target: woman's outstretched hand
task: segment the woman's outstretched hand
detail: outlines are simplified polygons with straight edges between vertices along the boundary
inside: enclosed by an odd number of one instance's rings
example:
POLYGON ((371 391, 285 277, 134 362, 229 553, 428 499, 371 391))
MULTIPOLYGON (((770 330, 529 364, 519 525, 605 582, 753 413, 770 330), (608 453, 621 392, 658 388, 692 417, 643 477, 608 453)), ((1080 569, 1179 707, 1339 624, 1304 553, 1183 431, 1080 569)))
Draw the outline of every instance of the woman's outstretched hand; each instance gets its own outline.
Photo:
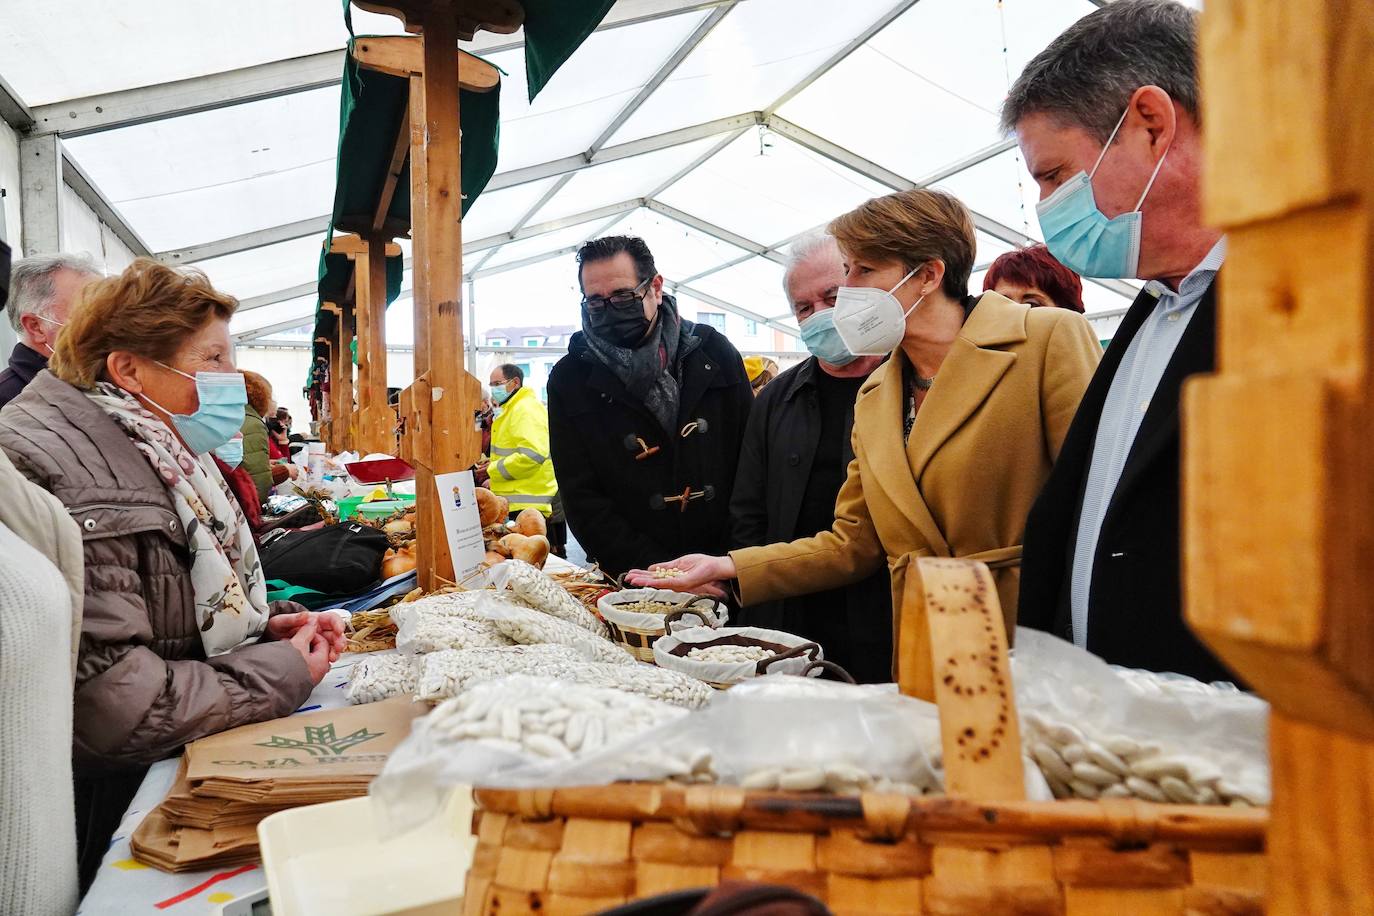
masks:
POLYGON ((736 570, 733 560, 728 556, 710 556, 702 554, 689 554, 671 561, 653 564, 648 570, 632 569, 625 574, 625 582, 638 587, 661 588, 708 595, 722 599, 726 594, 723 583, 736 577, 736 570))

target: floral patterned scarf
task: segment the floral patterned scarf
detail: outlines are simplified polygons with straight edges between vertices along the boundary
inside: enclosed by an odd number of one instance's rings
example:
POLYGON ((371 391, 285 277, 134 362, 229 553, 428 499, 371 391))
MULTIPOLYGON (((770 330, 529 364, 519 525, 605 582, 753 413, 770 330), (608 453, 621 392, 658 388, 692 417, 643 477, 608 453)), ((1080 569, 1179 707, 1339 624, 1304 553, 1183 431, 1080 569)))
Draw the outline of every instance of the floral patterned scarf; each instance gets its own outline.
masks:
POLYGON ((195 457, 164 422, 124 391, 109 383, 101 383, 86 395, 123 429, 168 489, 191 551, 191 574, 197 624, 207 657, 218 656, 257 639, 264 630, 270 615, 263 572, 251 531, 210 455, 195 457))

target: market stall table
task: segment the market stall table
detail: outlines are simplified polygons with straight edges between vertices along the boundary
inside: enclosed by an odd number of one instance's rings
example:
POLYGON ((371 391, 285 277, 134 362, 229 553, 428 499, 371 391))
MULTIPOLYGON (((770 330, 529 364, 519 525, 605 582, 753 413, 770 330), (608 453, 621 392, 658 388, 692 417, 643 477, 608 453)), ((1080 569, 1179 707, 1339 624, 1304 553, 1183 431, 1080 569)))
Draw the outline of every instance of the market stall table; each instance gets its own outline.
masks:
MULTIPOLYGON (((172 758, 153 764, 124 816, 105 855, 95 882, 77 910, 81 915, 145 913, 214 914, 225 903, 241 895, 261 889, 267 882, 260 864, 176 874, 164 873, 133 859, 129 838, 150 811, 158 806, 170 792, 180 758, 172 758)), ((364 655, 351 653, 341 656, 296 714, 346 706, 345 690, 351 668, 364 655)))
MULTIPOLYGON (((173 758, 153 764, 124 816, 105 855, 95 882, 77 910, 81 916, 123 915, 133 913, 215 914, 225 902, 265 887, 266 877, 260 864, 175 874, 164 873, 133 859, 129 838, 150 811, 158 806, 168 795, 176 774, 179 758, 173 758)), ((351 668, 365 654, 348 652, 338 660, 297 713, 347 706, 345 694, 351 668)), ((578 567, 551 555, 545 569, 556 572, 574 571, 578 567)))

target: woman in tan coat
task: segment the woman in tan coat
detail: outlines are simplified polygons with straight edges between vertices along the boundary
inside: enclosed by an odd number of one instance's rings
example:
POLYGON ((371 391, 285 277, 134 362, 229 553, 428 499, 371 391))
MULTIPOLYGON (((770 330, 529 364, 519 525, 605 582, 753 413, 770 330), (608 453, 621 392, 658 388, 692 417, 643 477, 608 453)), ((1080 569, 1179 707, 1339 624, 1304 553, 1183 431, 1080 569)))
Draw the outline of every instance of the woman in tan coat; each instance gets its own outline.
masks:
MULTIPOLYGON (((630 573, 632 584, 717 591, 722 580, 737 579, 739 601, 745 605, 849 585, 875 572, 886 560, 892 579, 893 607, 899 607, 908 563, 916 556, 980 559, 993 569, 1008 630, 1014 627, 1023 529, 1027 513, 1047 476, 1102 350, 1084 317, 1062 309, 1031 309, 989 291, 976 298, 966 294, 977 245, 972 216, 955 197, 923 188, 871 200, 830 224, 845 259, 846 281, 836 304, 835 326, 851 352, 895 348, 891 357, 862 387, 856 401, 852 461, 836 502, 834 528, 807 539, 733 551, 726 557, 690 555, 630 573), (686 573, 669 579, 653 572, 665 567, 686 573)), ((873 626, 894 626, 886 615, 873 626)))

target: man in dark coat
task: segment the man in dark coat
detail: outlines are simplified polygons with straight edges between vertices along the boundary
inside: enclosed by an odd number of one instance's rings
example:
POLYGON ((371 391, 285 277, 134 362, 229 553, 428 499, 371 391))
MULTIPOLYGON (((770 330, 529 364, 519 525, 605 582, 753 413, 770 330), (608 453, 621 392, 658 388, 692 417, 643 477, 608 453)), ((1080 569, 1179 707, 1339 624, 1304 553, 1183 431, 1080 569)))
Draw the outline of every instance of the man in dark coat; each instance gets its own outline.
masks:
POLYGON ((12 351, 7 367, 0 371, 0 408, 14 399, 47 364, 58 335, 78 291, 87 283, 100 276, 99 269, 89 257, 82 255, 56 254, 36 256, 19 260, 13 264, 7 313, 10 322, 19 339, 12 351))
POLYGON ((1016 133, 1025 160, 1041 191, 1040 219, 1050 251, 1068 267, 1088 277, 1137 277, 1149 281, 1123 320, 1080 404, 1049 479, 1027 520, 1022 563, 1019 623, 1053 632, 1118 665, 1187 674, 1207 681, 1234 677, 1194 636, 1183 619, 1181 582, 1180 391, 1186 377, 1215 368, 1216 277, 1225 257, 1225 238, 1202 223, 1200 208, 1201 148, 1195 12, 1169 0, 1119 0, 1080 19, 1028 64, 1004 103, 1003 125, 1016 133))
MULTIPOLYGON (((783 279, 784 289, 812 356, 778 376, 759 393, 747 424, 731 505, 734 547, 758 546, 812 536, 833 526, 835 500, 853 456, 851 434, 857 390, 884 358, 849 354, 839 341, 829 314, 845 273, 834 237, 816 231, 798 240, 790 248, 783 279)), ((836 662, 863 684, 891 681, 892 628, 889 574, 884 569, 855 585, 741 609, 740 623, 796 633, 821 644, 827 659, 836 662)))
POLYGON ((587 554, 611 575, 689 552, 722 553, 729 545, 729 508, 742 436, 753 398, 740 353, 711 327, 682 319, 642 239, 616 235, 587 243, 578 251, 583 330, 572 337, 568 354, 555 365, 547 382, 551 455, 568 524, 587 554))

